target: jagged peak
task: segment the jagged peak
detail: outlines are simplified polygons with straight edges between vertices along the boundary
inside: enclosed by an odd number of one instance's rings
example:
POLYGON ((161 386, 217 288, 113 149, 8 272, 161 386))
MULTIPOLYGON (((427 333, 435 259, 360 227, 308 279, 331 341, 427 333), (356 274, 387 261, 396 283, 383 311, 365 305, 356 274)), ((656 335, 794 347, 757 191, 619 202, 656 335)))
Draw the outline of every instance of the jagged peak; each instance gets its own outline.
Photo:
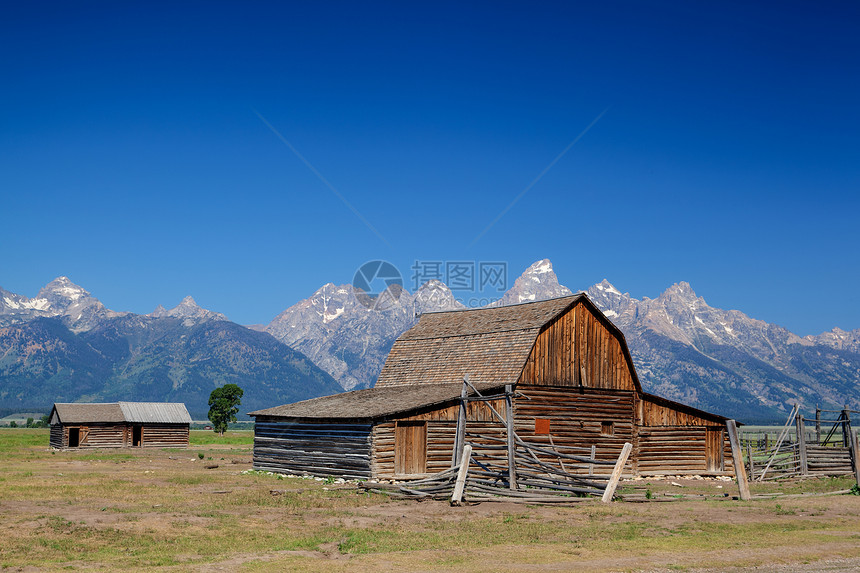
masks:
POLYGON ((529 275, 542 274, 553 273, 553 269, 551 261, 547 258, 535 262, 530 265, 523 273, 523 275, 529 275))
POLYGON ((420 286, 416 292, 416 294, 423 291, 440 290, 450 292, 450 288, 446 284, 440 280, 436 279, 431 279, 426 282, 420 286))
POLYGON ((199 306, 191 295, 186 295, 179 304, 178 306, 192 306, 197 307, 199 306))
POLYGON ((37 295, 37 298, 45 298, 50 295, 56 295, 67 299, 74 300, 84 297, 89 297, 90 293, 87 290, 71 281, 67 276, 58 276, 43 287, 37 295))
POLYGON ((594 285, 593 289, 594 288, 607 294, 611 294, 622 295, 620 291, 605 278, 602 281, 594 285))
POLYGON ((681 281, 670 286, 661 296, 665 296, 678 295, 687 299, 695 299, 699 298, 688 282, 684 281, 681 281))

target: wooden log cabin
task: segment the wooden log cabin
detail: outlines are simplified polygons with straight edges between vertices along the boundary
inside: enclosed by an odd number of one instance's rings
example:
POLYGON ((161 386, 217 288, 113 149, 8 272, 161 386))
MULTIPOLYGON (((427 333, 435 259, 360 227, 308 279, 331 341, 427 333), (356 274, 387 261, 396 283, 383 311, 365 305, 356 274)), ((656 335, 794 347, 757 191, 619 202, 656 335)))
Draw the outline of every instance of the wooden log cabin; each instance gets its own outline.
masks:
POLYGON ((187 447, 189 443, 189 431, 191 420, 184 403, 156 403, 119 402, 115 403, 54 403, 50 416, 50 446, 59 449, 125 447, 187 447))
POLYGON ((250 413, 255 419, 254 468, 276 472, 342 476, 352 478, 411 479, 451 468, 463 379, 467 374, 473 387, 466 396, 479 392, 494 399, 484 402, 467 402, 466 431, 481 440, 504 441, 505 431, 489 407, 507 417, 502 389, 511 384, 515 392, 511 401, 515 431, 522 440, 554 449, 594 450, 596 459, 615 460, 626 441, 634 445, 627 472, 640 475, 669 474, 729 475, 733 473, 725 418, 643 392, 622 332, 584 294, 503 307, 427 313, 395 342, 374 388, 309 400, 250 413))

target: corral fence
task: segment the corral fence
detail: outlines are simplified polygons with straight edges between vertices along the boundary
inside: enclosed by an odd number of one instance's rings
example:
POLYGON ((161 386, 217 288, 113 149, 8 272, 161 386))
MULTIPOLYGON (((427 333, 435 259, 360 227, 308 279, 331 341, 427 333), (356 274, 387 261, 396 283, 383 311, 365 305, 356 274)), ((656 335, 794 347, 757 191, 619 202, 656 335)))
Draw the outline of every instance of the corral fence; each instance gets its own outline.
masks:
POLYGON ((852 428, 851 415, 855 415, 855 423, 860 422, 860 411, 847 409, 831 410, 816 408, 815 419, 806 419, 800 412, 799 405, 794 405, 784 425, 779 432, 757 431, 742 431, 740 439, 751 481, 761 481, 792 477, 854 475, 860 484, 860 460, 857 455, 860 448, 856 429, 852 428))

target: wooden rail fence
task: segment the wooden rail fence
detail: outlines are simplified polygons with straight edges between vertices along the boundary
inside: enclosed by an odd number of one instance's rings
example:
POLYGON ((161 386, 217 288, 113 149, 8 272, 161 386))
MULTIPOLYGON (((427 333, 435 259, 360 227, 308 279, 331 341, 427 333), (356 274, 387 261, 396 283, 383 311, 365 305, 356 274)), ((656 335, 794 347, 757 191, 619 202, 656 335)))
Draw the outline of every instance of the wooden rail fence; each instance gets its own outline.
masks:
POLYGON ((851 427, 851 414, 860 414, 860 412, 846 408, 841 410, 824 410, 816 408, 815 420, 807 420, 800 412, 799 405, 794 405, 781 431, 775 436, 765 432, 743 432, 741 442, 749 471, 750 480, 759 482, 789 477, 854 475, 860 486, 860 464, 857 432, 851 427))

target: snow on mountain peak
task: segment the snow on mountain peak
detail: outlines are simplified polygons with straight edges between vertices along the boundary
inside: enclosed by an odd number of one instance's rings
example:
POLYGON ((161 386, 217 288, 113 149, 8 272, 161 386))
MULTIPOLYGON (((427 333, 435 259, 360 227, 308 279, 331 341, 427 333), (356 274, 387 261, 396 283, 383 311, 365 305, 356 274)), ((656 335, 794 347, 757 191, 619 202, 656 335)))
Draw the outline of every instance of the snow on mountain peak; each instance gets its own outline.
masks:
POLYGON ((594 285, 594 289, 595 288, 607 294, 623 295, 622 293, 615 288, 608 280, 604 278, 600 283, 594 285))
POLYGON ((89 297, 90 293, 78 285, 74 284, 67 276, 59 276, 42 288, 37 295, 36 299, 46 299, 50 302, 56 302, 58 298, 70 302, 74 302, 82 298, 89 297))
POLYGON ((532 264, 522 275, 524 277, 528 276, 532 280, 539 283, 541 282, 541 276, 550 273, 554 275, 552 265, 550 259, 543 259, 532 264))

